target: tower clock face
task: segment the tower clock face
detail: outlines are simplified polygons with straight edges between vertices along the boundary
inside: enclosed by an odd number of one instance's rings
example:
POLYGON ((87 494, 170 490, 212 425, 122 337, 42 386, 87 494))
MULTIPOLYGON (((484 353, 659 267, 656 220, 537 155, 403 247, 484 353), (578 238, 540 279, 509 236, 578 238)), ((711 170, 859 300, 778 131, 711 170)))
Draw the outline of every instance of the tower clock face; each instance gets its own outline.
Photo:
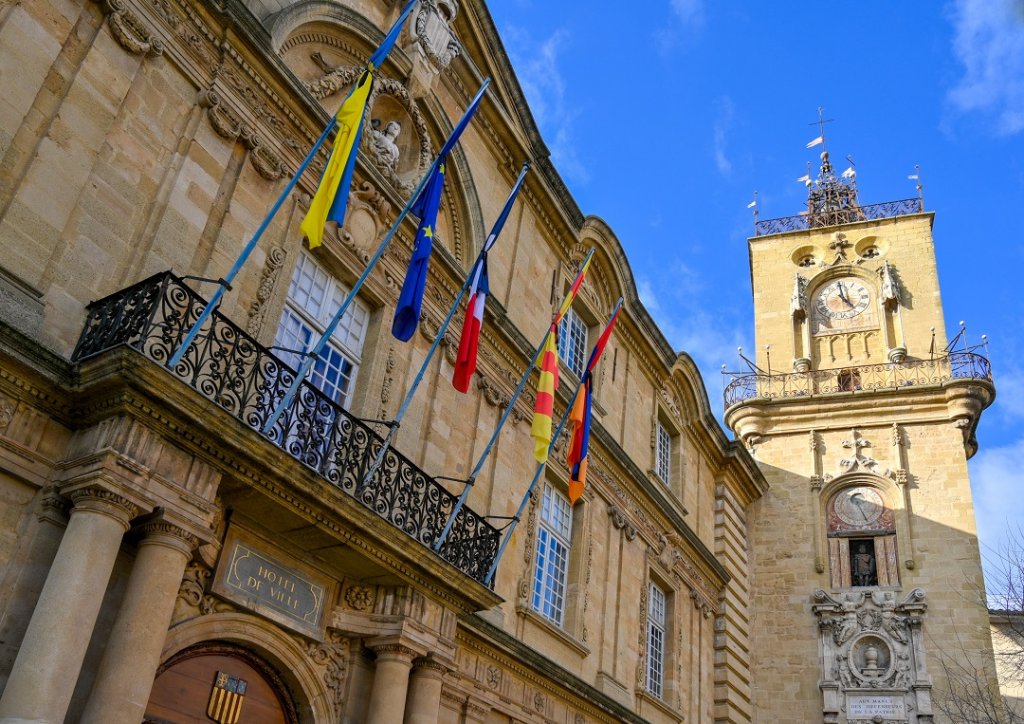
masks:
POLYGON ((836 497, 834 507, 836 516, 849 526, 856 528, 871 528, 879 519, 885 510, 884 503, 879 493, 873 488, 866 486, 858 486, 843 490, 836 497))
POLYGON ((844 278, 833 281, 818 292, 815 302, 816 309, 822 318, 833 320, 852 320, 862 314, 868 307, 871 299, 871 295, 868 289, 860 280, 853 278, 844 278))

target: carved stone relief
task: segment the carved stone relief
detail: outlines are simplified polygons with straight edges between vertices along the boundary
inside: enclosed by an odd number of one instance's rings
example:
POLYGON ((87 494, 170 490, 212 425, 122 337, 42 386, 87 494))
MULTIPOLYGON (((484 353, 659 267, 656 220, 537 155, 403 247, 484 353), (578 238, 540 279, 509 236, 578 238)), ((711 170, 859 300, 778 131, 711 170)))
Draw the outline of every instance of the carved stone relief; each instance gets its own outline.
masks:
POLYGON ((108 26, 113 36, 121 47, 133 55, 144 55, 155 57, 162 55, 164 51, 163 41, 155 36, 150 28, 145 25, 126 5, 122 0, 103 0, 102 5, 104 10, 108 15, 108 26))
POLYGON ((882 468, 877 460, 866 452, 872 446, 871 442, 864 438, 857 429, 852 429, 850 438, 842 441, 843 448, 852 452, 846 457, 840 459, 838 475, 857 471, 874 473, 888 478, 892 478, 892 472, 887 468, 882 468))
MULTIPOLYGON (((433 154, 429 135, 425 121, 407 88, 396 80, 377 76, 367 104, 370 117, 369 127, 364 130, 361 144, 366 156, 396 190, 407 197, 413 190, 418 180, 430 165, 433 154)), ((330 98, 352 84, 364 70, 360 66, 331 64, 318 50, 310 56, 314 64, 322 71, 322 75, 305 85, 318 101, 330 98)))
POLYGON ((822 670, 823 711, 825 723, 850 724, 861 721, 873 721, 875 715, 864 715, 870 709, 887 712, 877 721, 931 722, 930 697, 931 682, 925 670, 924 657, 923 618, 927 608, 923 591, 916 589, 900 602, 894 592, 849 593, 832 595, 820 590, 814 594, 812 609, 818 620, 822 670))
POLYGON ((267 256, 267 260, 263 270, 257 290, 255 299, 249 309, 246 331, 255 337, 259 335, 264 321, 268 301, 272 298, 282 266, 287 257, 287 251, 280 247, 273 247, 267 256))
POLYGON ((459 9, 457 0, 420 0, 410 25, 411 31, 416 43, 437 70, 444 70, 461 52, 461 48, 451 30, 451 26, 459 9))

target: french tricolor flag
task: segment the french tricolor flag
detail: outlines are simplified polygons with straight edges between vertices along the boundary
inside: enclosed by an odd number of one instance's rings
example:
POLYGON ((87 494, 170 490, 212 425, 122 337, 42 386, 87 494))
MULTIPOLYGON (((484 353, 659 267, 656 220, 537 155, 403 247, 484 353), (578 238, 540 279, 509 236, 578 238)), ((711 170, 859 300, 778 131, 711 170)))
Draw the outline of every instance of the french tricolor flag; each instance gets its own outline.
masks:
POLYGON ((483 322, 486 299, 489 292, 487 264, 487 255, 496 242, 510 213, 530 167, 529 163, 525 163, 508 197, 502 210, 484 244, 472 272, 466 316, 462 330, 452 383, 455 388, 463 393, 467 392, 477 364, 479 335, 483 322))
POLYGON ((479 260, 475 269, 464 324, 462 330, 452 383, 455 388, 461 392, 466 393, 476 368, 479 337, 483 322, 485 305, 489 290, 487 268, 487 257, 485 252, 479 260))

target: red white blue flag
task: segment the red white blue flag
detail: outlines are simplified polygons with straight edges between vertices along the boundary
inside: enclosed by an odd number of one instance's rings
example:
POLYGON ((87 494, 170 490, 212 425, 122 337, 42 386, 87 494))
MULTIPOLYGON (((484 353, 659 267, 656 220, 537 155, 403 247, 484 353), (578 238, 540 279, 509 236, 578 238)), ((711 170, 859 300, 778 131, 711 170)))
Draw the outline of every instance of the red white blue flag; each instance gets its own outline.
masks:
POLYGON ((452 383, 455 388, 461 392, 466 393, 476 366, 478 350, 479 335, 483 324, 484 310, 489 289, 487 263, 487 255, 499 236, 523 183, 530 164, 525 164, 505 203, 504 207, 486 240, 484 246, 472 272, 472 283, 470 289, 466 315, 462 330, 452 383))

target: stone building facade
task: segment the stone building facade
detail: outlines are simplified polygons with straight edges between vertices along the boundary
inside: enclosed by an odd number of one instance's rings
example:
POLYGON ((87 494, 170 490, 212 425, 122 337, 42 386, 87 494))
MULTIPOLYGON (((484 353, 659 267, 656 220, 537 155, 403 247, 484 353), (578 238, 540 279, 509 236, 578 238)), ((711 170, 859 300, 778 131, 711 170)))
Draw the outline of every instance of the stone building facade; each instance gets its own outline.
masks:
MULTIPOLYGON (((898 391, 900 417, 860 421, 875 402, 859 394, 840 423, 806 422, 837 412, 832 397, 777 402, 742 399, 726 418, 740 439, 732 442, 717 422, 694 361, 671 348, 639 302, 628 263, 613 231, 597 217, 583 216, 553 168, 485 5, 478 0, 421 0, 374 86, 345 224, 310 253, 297 229, 326 155, 321 154, 280 211, 199 341, 179 365, 167 366, 171 354, 402 8, 398 0, 25 0, 0 2, 0 484, 0 722, 222 721, 412 723, 810 721, 842 721, 854 679, 879 681, 882 669, 921 713, 937 675, 925 666, 927 639, 952 630, 948 615, 975 615, 953 599, 956 575, 979 576, 963 451, 992 392, 988 377, 898 391), (586 350, 620 295, 626 303, 597 375, 588 488, 581 503, 568 507, 565 445, 558 447, 489 586, 486 570, 533 474, 530 391, 517 405, 446 546, 433 551, 439 531, 549 322, 552 309, 590 247, 595 259, 565 331, 586 350), (484 77, 494 78, 489 93, 451 158, 419 334, 403 345, 388 330, 416 228, 407 221, 332 339, 328 358, 279 424, 261 431, 298 355, 357 277, 484 77), (377 476, 360 474, 407 391, 524 159, 534 167, 490 262, 491 291, 477 374, 466 397, 449 385, 457 340, 448 332, 377 476), (885 501, 882 527, 858 538, 828 527, 840 492, 855 488, 885 501), (853 539, 869 538, 887 578, 853 587, 841 564, 853 539), (942 493, 928 500, 910 492, 927 481, 942 493), (814 665, 855 660, 851 672, 814 665), (799 709, 797 720, 775 710, 781 704, 799 709), (871 454, 890 440, 891 456, 871 454)), ((879 331, 860 365, 897 348, 920 356, 923 328, 942 324, 927 213, 876 223, 902 280, 917 279, 913 307, 876 306, 879 331)), ((792 276, 794 248, 827 248, 831 230, 752 239, 758 333, 793 344, 799 369, 823 369, 821 336, 794 326, 789 292, 761 281, 792 276)), ((565 409, 579 369, 568 354, 555 410, 565 409)))
MULTIPOLYGON (((748 452, 723 434, 692 359, 671 349, 640 304, 628 264, 611 228, 579 211, 551 164, 483 3, 425 0, 417 6, 374 87, 346 221, 313 253, 304 248, 297 227, 325 158, 322 153, 285 204, 202 337, 179 366, 166 364, 186 320, 193 319, 275 199, 401 7, 396 0, 208 3, 189 0, 27 0, 0 5, 0 58, 6 90, 0 103, 0 244, 2 322, 0 604, 0 720, 60 722, 233 721, 338 722, 627 722, 741 721, 750 719, 747 509, 767 486, 748 452), (564 445, 557 451, 489 587, 485 575, 505 517, 513 515, 533 473, 530 392, 518 404, 442 553, 431 546, 470 467, 494 428, 568 280, 590 247, 596 250, 584 291, 573 307, 571 337, 591 340, 620 295, 626 303, 596 380, 589 486, 582 502, 568 508, 564 445), (451 158, 420 331, 409 344, 396 343, 388 331, 415 227, 406 222, 332 342, 327 369, 269 436, 259 431, 289 363, 356 277, 484 77, 495 78, 488 95, 451 158), (377 477, 359 479, 385 420, 392 418, 524 160, 534 168, 490 263, 491 293, 476 382, 465 397, 449 386, 456 340, 449 331, 377 477)), ((577 374, 569 361, 555 408, 565 409, 577 374)))

